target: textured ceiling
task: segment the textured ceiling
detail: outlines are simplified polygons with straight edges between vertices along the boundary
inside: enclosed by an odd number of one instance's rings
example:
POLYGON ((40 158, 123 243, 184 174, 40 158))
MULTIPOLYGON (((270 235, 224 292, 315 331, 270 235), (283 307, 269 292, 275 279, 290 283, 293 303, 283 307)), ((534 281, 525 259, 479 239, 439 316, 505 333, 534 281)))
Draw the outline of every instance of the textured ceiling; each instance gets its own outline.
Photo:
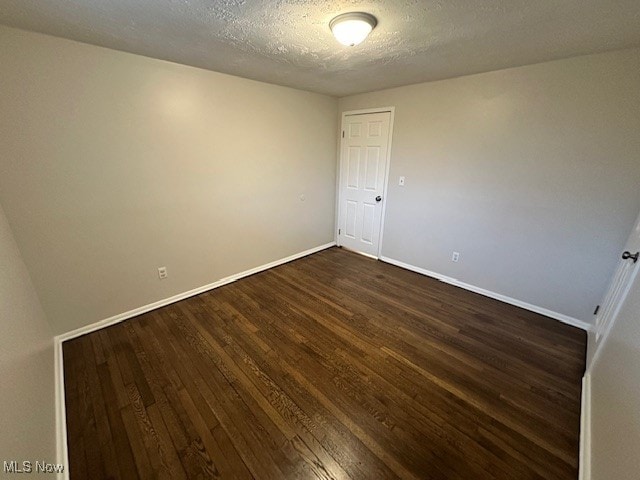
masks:
POLYGON ((375 1, 261 0, 0 0, 0 23, 111 48, 259 80, 338 96, 516 66, 572 56, 640 45, 640 0, 379 0, 375 1), (356 47, 343 47, 334 40, 328 28, 329 22, 335 15, 350 11, 366 11, 378 17, 379 25, 364 43, 356 47))

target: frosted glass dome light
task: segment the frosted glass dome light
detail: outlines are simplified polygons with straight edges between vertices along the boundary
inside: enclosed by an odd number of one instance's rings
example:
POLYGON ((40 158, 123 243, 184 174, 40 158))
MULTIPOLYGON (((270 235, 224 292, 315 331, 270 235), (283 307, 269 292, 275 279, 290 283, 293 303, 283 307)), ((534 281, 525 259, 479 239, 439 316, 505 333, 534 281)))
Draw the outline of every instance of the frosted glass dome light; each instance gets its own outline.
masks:
POLYGON ((376 18, 372 15, 362 12, 353 12, 340 15, 332 19, 329 25, 332 32, 338 42, 346 46, 354 46, 362 43, 377 24, 376 18))

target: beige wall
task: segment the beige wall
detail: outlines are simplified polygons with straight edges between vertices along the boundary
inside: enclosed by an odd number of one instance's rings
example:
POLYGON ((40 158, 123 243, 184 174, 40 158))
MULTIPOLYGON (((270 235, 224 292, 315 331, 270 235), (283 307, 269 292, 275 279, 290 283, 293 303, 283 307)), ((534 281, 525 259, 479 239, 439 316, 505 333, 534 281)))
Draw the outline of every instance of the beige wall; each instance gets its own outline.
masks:
POLYGON ((638 478, 640 470, 640 456, 637 451, 640 443, 640 276, 638 275, 614 325, 591 372, 591 480, 629 480, 638 478))
POLYGON ((340 99, 340 111, 387 106, 396 106, 389 188, 382 255, 590 323, 594 309, 600 301, 640 206, 640 50, 636 49, 570 59, 353 96, 340 99), (453 250, 462 253, 459 264, 450 261, 453 250), (398 187, 398 176, 406 176, 406 187, 398 187))
POLYGON ((222 278, 334 240, 335 159, 337 99, 325 96, 276 86, 0 26, 0 149, 0 198, 46 312, 56 333, 61 333, 212 282, 222 278), (166 266, 170 276, 161 282, 156 275, 158 266, 166 266))
POLYGON ((4 212, 0 206, 0 377, 2 384, 0 399, 0 470, 4 461, 39 461, 56 462, 55 433, 54 364, 52 334, 6 219, 4 212))

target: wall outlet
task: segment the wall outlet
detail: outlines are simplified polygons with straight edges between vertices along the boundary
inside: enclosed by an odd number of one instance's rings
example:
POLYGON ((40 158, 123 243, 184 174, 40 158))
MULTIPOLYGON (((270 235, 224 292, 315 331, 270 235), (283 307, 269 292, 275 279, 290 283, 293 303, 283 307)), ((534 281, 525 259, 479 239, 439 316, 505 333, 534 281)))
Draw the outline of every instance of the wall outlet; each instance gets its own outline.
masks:
POLYGON ((158 270, 158 275, 160 279, 164 279, 168 277, 167 268, 165 267, 159 267, 158 270))
POLYGON ((460 257, 460 254, 461 253, 453 251, 451 260, 454 262, 458 262, 460 257))
POLYGON ((404 176, 400 176, 399 179, 399 186, 404 186, 405 184, 405 178, 404 176))

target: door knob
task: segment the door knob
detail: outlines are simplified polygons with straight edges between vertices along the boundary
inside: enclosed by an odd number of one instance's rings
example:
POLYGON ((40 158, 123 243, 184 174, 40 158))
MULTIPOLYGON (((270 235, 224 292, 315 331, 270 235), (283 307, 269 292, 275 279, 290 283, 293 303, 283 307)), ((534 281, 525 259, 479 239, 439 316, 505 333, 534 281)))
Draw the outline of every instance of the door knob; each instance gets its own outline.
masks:
POLYGON ((629 251, 625 251, 622 255, 622 259, 626 260, 628 259, 632 259, 634 264, 635 263, 639 260, 638 259, 640 254, 640 252, 636 252, 635 254, 631 254, 629 251))
POLYGON ((378 195, 379 196, 376 196, 375 200, 377 201, 375 202, 380 202, 382 199, 382 197, 378 195))

